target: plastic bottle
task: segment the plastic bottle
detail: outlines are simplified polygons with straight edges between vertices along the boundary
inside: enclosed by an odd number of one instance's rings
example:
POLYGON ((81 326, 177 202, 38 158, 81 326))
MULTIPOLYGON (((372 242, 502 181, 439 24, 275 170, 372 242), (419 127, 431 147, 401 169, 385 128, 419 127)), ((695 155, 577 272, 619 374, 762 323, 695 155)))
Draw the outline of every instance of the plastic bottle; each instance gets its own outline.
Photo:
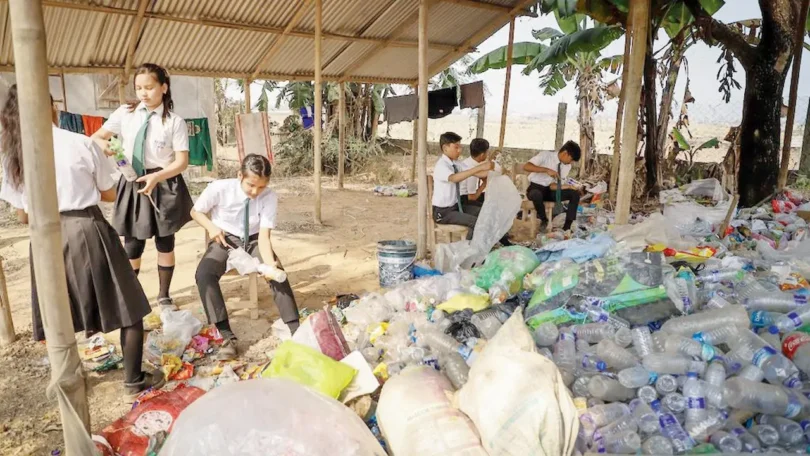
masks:
POLYGON ((579 307, 577 310, 586 313, 589 320, 594 323, 607 323, 615 329, 624 328, 629 328, 630 323, 619 317, 610 313, 598 306, 586 304, 579 307))
POLYGON ((613 336, 613 341, 621 347, 625 348, 631 345, 633 341, 632 336, 630 329, 626 328, 620 328, 616 330, 613 336))
POLYGON ((779 443, 783 445, 792 445, 804 440, 804 432, 800 424, 792 420, 778 416, 768 415, 761 415, 758 420, 758 423, 773 426, 779 432, 779 443))
POLYGON ((666 334, 661 331, 651 334, 652 345, 652 349, 653 347, 652 353, 664 353, 664 343, 666 338, 666 334))
POLYGON ((642 443, 642 454, 647 455, 673 455, 674 451, 673 446, 669 438, 662 435, 655 435, 650 437, 642 443))
POLYGON ((758 383, 765 379, 764 373, 759 367, 749 364, 743 368, 737 375, 738 377, 754 382, 758 383))
POLYGON ((538 353, 539 353, 548 359, 553 362, 554 361, 553 354, 549 348, 547 347, 543 347, 539 348, 538 353))
POLYGON ((756 310, 750 313, 750 317, 751 325, 756 328, 763 327, 768 327, 774 324, 785 313, 771 312, 763 310, 756 310))
POLYGON ((643 386, 655 383, 657 379, 657 375, 654 373, 649 371, 642 366, 635 366, 627 368, 620 371, 617 376, 619 383, 628 388, 639 388, 643 386))
POLYGON ((574 335, 566 329, 560 332, 558 341, 554 344, 554 360, 557 366, 561 369, 566 369, 572 371, 576 365, 576 349, 574 335))
POLYGON ((730 302, 720 295, 714 294, 709 299, 706 303, 705 306, 706 309, 718 309, 730 306, 732 305, 730 302))
POLYGON ((578 352, 592 353, 595 354, 595 347, 593 347, 587 342, 586 341, 577 339, 575 345, 578 352))
POLYGON ((749 316, 746 310, 743 306, 736 305, 729 308, 715 309, 705 311, 690 315, 672 318, 663 324, 661 330, 670 334, 678 334, 683 336, 690 337, 695 333, 700 332, 706 332, 720 327, 729 326, 735 326, 746 328, 749 326, 749 316))
POLYGON ((473 314, 469 321, 477 328, 486 339, 490 339, 493 338, 502 325, 499 319, 495 316, 491 314, 473 314))
POLYGON ((805 437, 805 438, 809 443, 810 441, 810 420, 808 419, 803 419, 799 423, 803 430, 805 437))
POLYGON ((704 378, 706 382, 712 385, 717 387, 721 387, 725 384, 726 374, 725 368, 722 363, 718 362, 711 362, 707 368, 704 374, 704 378))
POLYGON ((695 288, 694 275, 689 271, 684 272, 679 272, 675 275, 665 277, 664 282, 668 297, 670 298, 678 309, 684 313, 689 314, 693 312, 697 304, 697 293, 695 288))
POLYGON ((655 383, 655 388, 658 393, 663 395, 677 391, 678 387, 677 379, 673 376, 668 374, 659 375, 655 383))
POLYGON ((762 447, 758 438, 752 434, 745 428, 735 421, 731 420, 727 420, 724 426, 726 430, 738 438, 742 444, 742 451, 749 453, 759 453, 762 447))
POLYGON ((446 375, 456 390, 459 390, 467 381, 469 377, 469 367, 463 357, 456 352, 448 352, 440 356, 440 366, 445 375, 446 375))
POLYGON ((800 294, 794 294, 779 292, 774 292, 766 290, 760 285, 759 287, 744 287, 738 292, 738 296, 745 307, 751 310, 762 310, 786 313, 808 304, 807 296, 800 294))
POLYGON ((781 346, 782 351, 786 357, 792 361, 796 367, 806 374, 810 375, 810 334, 799 332, 793 332, 786 335, 783 340, 781 346))
POLYGON ((805 306, 783 315, 778 317, 769 328, 772 333, 780 332, 784 333, 792 331, 805 325, 810 323, 810 306, 805 306))
POLYGON ((265 264, 259 264, 257 267, 257 272, 269 280, 281 283, 287 281, 287 275, 285 271, 274 266, 265 264))
POLYGON ((808 400, 798 392, 778 385, 754 382, 738 377, 726 380, 725 391, 725 397, 731 407, 760 413, 788 417, 786 418, 803 417, 807 414, 802 410, 808 408, 808 400))
POLYGON ((597 355, 606 362, 608 366, 618 370, 634 366, 639 364, 638 358, 626 349, 619 346, 612 339, 603 339, 597 346, 597 355))
POLYGON ((123 146, 119 138, 113 137, 109 142, 111 151, 114 152, 114 160, 117 167, 127 181, 132 182, 138 179, 138 175, 131 164, 130 159, 125 155, 123 146))
POLYGON ((659 415, 659 425, 662 435, 669 439, 675 453, 680 454, 684 453, 694 448, 695 444, 694 440, 688 435, 674 415, 664 409, 659 401, 653 401, 650 405, 653 410, 659 415))
POLYGON ((453 337, 435 330, 424 330, 420 336, 424 343, 428 346, 435 352, 440 353, 458 352, 462 349, 462 344, 458 343, 453 337))
POLYGON ((709 442, 712 444, 723 453, 738 453, 742 451, 743 444, 737 437, 725 431, 716 431, 710 435, 709 442))
POLYGON ((605 339, 611 338, 615 332, 615 329, 607 323, 590 323, 586 324, 575 326, 573 331, 577 339, 584 340, 590 343, 597 343, 605 339))
POLYGON ((711 361, 715 356, 717 352, 713 346, 701 343, 693 339, 674 334, 668 336, 665 340, 665 352, 670 353, 677 353, 693 357, 698 357, 706 361, 711 361))
POLYGON ((705 283, 733 282, 734 283, 742 281, 745 276, 744 271, 730 269, 728 270, 713 270, 707 271, 705 270, 700 272, 698 278, 705 283))
POLYGON ((727 408, 728 406, 726 399, 725 401, 724 389, 721 385, 720 387, 711 384, 703 380, 699 380, 700 383, 705 393, 706 397, 706 401, 708 406, 718 408, 727 408))
POLYGON ((711 408, 713 409, 707 409, 706 417, 696 422, 689 424, 684 423, 684 428, 691 437, 697 441, 706 441, 710 435, 716 431, 722 429, 729 416, 729 415, 725 410, 711 408))
POLYGON ((772 446, 777 444, 779 440, 779 434, 776 428, 772 426, 768 425, 754 425, 749 428, 749 431, 758 438, 762 445, 767 446, 772 446))
POLYGON ((688 357, 681 355, 666 353, 654 353, 643 357, 642 365, 649 370, 661 374, 683 375, 689 372, 695 372, 700 375, 706 370, 706 363, 702 361, 695 361, 688 357))
POLYGON ((630 401, 629 406, 632 414, 635 419, 639 429, 639 431, 645 435, 650 435, 658 431, 658 418, 656 413, 652 409, 647 402, 637 398, 630 401))
POLYGON ((559 333, 557 326, 550 322, 544 322, 537 327, 533 332, 532 335, 536 344, 541 347, 553 346, 558 339, 559 333))
POLYGON ((794 388, 801 387, 798 370, 794 364, 786 357, 779 353, 769 344, 760 337, 749 330, 747 333, 742 333, 734 340, 730 340, 728 344, 737 348, 743 348, 753 353, 752 357, 749 361, 754 365, 762 369, 768 382, 772 384, 782 384, 790 388, 794 388))
POLYGON ((675 392, 666 395, 662 398, 661 403, 670 411, 676 414, 686 411, 687 407, 687 402, 685 398, 682 394, 675 392))
POLYGON ((581 425, 583 434, 586 440, 590 440, 597 429, 605 426, 615 421, 624 416, 628 416, 632 413, 626 404, 619 402, 615 402, 610 404, 598 405, 588 408, 585 412, 581 414, 579 418, 581 425))
POLYGON ((600 451, 602 446, 605 448, 608 453, 617 454, 634 454, 641 449, 641 440, 639 436, 636 432, 629 430, 616 434, 606 436, 602 445, 600 445, 600 451))
POLYGON ((595 376, 591 378, 588 386, 590 394, 594 397, 603 400, 607 402, 626 401, 635 397, 635 391, 621 385, 618 381, 602 376, 595 376))
POLYGON ((591 377, 582 376, 577 378, 574 382, 571 387, 573 394, 577 397, 590 397, 590 393, 588 389, 588 385, 591 377))
POLYGON ((637 353, 642 358, 653 352, 653 343, 650 329, 646 326, 641 326, 631 330, 632 341, 637 353))
POLYGON ((637 392, 637 397, 645 402, 649 404, 653 401, 658 399, 658 394, 655 388, 651 386, 644 386, 639 388, 637 392))
POLYGON ((582 353, 578 353, 579 368, 586 372, 602 372, 607 370, 607 366, 605 362, 596 356, 586 353, 582 353))
POLYGON ((725 326, 717 328, 708 331, 695 333, 692 337, 695 340, 702 343, 710 345, 717 345, 726 343, 729 339, 737 336, 739 329, 737 326, 725 326))
POLYGON ((687 380, 683 387, 683 394, 686 400, 687 405, 686 414, 686 428, 688 429, 704 419, 708 416, 705 393, 703 388, 698 379, 697 373, 690 371, 687 375, 687 380))
POLYGON ((605 438, 617 435, 627 431, 637 432, 638 428, 635 418, 631 415, 624 415, 606 425, 597 429, 594 433, 593 437, 594 447, 599 448, 604 448, 603 442, 605 438))

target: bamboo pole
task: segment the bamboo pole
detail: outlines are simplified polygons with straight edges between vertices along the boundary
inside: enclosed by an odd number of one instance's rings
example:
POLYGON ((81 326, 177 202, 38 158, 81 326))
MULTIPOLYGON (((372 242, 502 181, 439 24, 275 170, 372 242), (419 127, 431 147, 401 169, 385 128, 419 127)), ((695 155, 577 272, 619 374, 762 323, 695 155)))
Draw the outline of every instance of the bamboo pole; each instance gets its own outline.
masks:
POLYGON ((794 51, 788 107, 783 144, 783 148, 777 187, 781 189, 786 186, 788 177, 793 127, 795 116, 797 94, 803 50, 803 42, 808 11, 810 7, 810 0, 803 0, 801 4, 800 10, 797 20, 797 24, 794 31, 794 51))
POLYGON ((486 107, 485 105, 478 108, 477 109, 476 137, 480 138, 484 138, 485 125, 486 111, 486 107))
POLYGON ((67 98, 65 79, 65 77, 64 72, 60 73, 60 82, 62 93, 62 102, 64 110, 64 111, 68 111, 67 98))
POLYGON ((49 397, 58 399, 66 452, 70 456, 92 454, 92 449, 88 447, 90 423, 83 370, 78 354, 68 297, 64 261, 62 254, 62 237, 55 182, 54 155, 47 64, 45 27, 41 2, 27 0, 10 0, 9 6, 19 99, 20 122, 24 167, 25 192, 28 200, 30 238, 37 240, 31 244, 33 266, 51 369, 51 381, 48 388, 49 397))
POLYGON ((10 344, 16 340, 16 337, 11 312, 11 304, 8 295, 3 265, 3 258, 0 256, 0 346, 5 346, 10 344))
POLYGON ((252 80, 248 79, 244 79, 244 86, 245 108, 245 113, 247 114, 251 113, 251 88, 252 80))
POLYGON ((428 18, 429 0, 420 0, 419 7, 418 30, 418 39, 419 43, 418 52, 418 99, 419 105, 418 114, 418 204, 417 225, 418 229, 417 246, 417 257, 421 259, 425 258, 427 254, 427 227, 428 195, 426 162, 427 156, 428 86, 429 77, 428 70, 428 18))
POLYGON ((636 152, 638 137, 637 132, 642 76, 647 43, 649 20, 649 0, 630 0, 630 18, 628 26, 628 35, 632 40, 629 56, 628 79, 623 81, 626 86, 626 97, 623 121, 623 135, 624 139, 622 143, 616 212, 616 223, 621 225, 629 222, 636 152))
POLYGON ((555 135, 555 151, 559 152, 564 142, 565 133, 565 129, 567 110, 567 103, 561 102, 558 105, 557 121, 555 135))
POLYGON ((624 114, 624 110, 626 94, 626 86, 625 82, 628 78, 628 68, 627 61, 629 57, 631 40, 628 33, 625 34, 624 55, 624 63, 622 71, 621 84, 617 110, 614 134, 613 154, 611 162, 611 168, 609 188, 609 196, 611 201, 616 202, 617 187, 619 175, 619 168, 621 152, 620 150, 621 144, 622 122, 624 114))
POLYGON ((315 198, 314 219, 315 223, 322 224, 321 203, 321 173, 322 161, 321 152, 322 130, 322 35, 322 12, 323 0, 315 0, 315 36, 314 49, 315 53, 314 58, 314 99, 315 105, 313 133, 314 157, 314 176, 315 198))
POLYGON ((416 168, 418 149, 418 131, 418 119, 414 119, 412 122, 413 129, 412 136, 412 146, 411 151, 412 159, 411 174, 410 178, 411 182, 416 182, 416 168))
POLYGON ((342 190, 344 187, 344 182, 346 151, 346 107, 345 86, 345 82, 339 82, 339 112, 338 116, 339 130, 339 146, 338 169, 338 188, 342 190))
POLYGON ((804 133, 801 152, 800 167, 800 174, 810 174, 810 103, 808 103, 808 108, 806 117, 805 122, 804 133))
POLYGON ((515 18, 511 17, 509 25, 509 33, 507 51, 506 72, 503 99, 502 111, 500 128, 498 152, 502 150, 504 146, 505 135, 506 131, 507 116, 509 96, 511 81, 513 54, 514 37, 515 27, 515 18))

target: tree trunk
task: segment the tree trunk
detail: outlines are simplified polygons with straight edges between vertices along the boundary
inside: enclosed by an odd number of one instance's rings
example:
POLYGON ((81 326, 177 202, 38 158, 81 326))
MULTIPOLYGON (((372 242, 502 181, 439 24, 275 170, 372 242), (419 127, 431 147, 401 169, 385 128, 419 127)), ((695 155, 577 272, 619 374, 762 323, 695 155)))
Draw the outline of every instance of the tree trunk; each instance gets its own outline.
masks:
POLYGON ((624 47, 625 63, 623 66, 621 81, 621 86, 617 110, 614 134, 613 154, 611 164, 609 191, 610 201, 616 202, 618 180, 621 150, 621 137, 623 124, 622 123, 624 115, 624 108, 626 96, 625 83, 628 77, 628 68, 627 61, 631 46, 631 40, 628 33, 626 33, 624 47))
POLYGON ((648 46, 645 56, 643 86, 644 101, 645 151, 646 182, 645 189, 648 194, 653 196, 657 195, 660 189, 660 157, 657 138, 656 91, 655 87, 657 74, 655 60, 652 54, 652 46, 648 46))
POLYGON ((580 140, 579 144, 582 151, 582 156, 580 160, 580 168, 578 177, 581 179, 586 176, 590 169, 593 145, 594 131, 592 119, 593 101, 593 97, 598 96, 595 92, 596 85, 599 81, 595 81, 596 77, 594 73, 585 72, 579 76, 577 80, 579 109, 578 120, 580 128, 580 140))
POLYGON ((672 41, 673 51, 666 75, 666 80, 662 95, 658 116, 657 129, 657 143, 656 147, 659 153, 663 157, 669 132, 669 122, 671 115, 671 111, 675 88, 679 75, 680 68, 683 60, 684 44, 684 40, 680 34, 672 41))
POLYGON ((370 118, 371 126, 370 141, 375 142, 377 138, 379 122, 378 123, 379 117, 379 113, 377 113, 373 103, 372 103, 370 107, 370 118))

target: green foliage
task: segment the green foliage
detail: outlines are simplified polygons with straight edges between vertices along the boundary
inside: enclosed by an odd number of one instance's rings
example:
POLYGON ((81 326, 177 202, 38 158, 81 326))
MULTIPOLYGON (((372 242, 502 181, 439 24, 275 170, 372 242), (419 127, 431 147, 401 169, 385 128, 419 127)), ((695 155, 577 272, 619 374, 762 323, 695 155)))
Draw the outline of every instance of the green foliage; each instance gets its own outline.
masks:
POLYGON ((548 47, 528 64, 525 73, 535 69, 539 71, 547 65, 563 64, 573 57, 580 54, 595 54, 587 57, 595 61, 599 51, 603 49, 625 33, 620 26, 599 26, 593 28, 585 29, 553 39, 548 47))
MULTIPOLYGON (((472 63, 469 68, 469 71, 474 74, 479 74, 489 70, 502 69, 506 67, 507 59, 507 47, 503 46, 483 55, 472 63)), ((533 42, 519 42, 513 44, 513 65, 525 65, 530 62, 546 48, 544 44, 533 42)))

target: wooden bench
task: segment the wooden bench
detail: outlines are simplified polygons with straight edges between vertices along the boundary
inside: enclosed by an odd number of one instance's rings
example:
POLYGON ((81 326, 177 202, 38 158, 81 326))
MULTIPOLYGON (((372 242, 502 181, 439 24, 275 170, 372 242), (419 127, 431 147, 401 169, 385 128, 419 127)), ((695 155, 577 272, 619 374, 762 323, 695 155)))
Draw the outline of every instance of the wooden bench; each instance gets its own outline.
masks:
MULTIPOLYGON (((249 292, 249 299, 245 300, 240 297, 233 297, 229 299, 226 299, 226 307, 238 310, 250 310, 250 319, 254 320, 258 319, 259 314, 258 293, 258 286, 259 278, 257 273, 252 273, 247 276, 249 292)), ((210 240, 207 231, 203 230, 205 234, 204 237, 204 252, 207 248, 210 240)), ((239 273, 234 269, 226 272, 224 276, 239 276, 239 273)))
MULTIPOLYGON (((522 215, 522 222, 530 224, 529 228, 531 239, 534 240, 537 235, 537 215, 534 203, 528 199, 527 190, 529 185, 528 174, 523 167, 524 163, 519 163, 514 165, 512 173, 512 178, 515 185, 523 196, 523 200, 521 204, 522 215)), ((544 202, 544 206, 546 217, 548 221, 546 228, 547 233, 551 231, 553 215, 553 210, 556 202, 544 202)))
POLYGON ((432 198, 433 194, 434 184, 432 175, 427 175, 428 193, 427 216, 428 222, 428 235, 429 239, 428 246, 430 252, 435 255, 435 247, 437 243, 437 237, 441 235, 446 235, 450 243, 454 242, 454 236, 459 236, 455 241, 465 240, 469 229, 464 225, 443 224, 439 224, 434 221, 433 214, 432 198))

